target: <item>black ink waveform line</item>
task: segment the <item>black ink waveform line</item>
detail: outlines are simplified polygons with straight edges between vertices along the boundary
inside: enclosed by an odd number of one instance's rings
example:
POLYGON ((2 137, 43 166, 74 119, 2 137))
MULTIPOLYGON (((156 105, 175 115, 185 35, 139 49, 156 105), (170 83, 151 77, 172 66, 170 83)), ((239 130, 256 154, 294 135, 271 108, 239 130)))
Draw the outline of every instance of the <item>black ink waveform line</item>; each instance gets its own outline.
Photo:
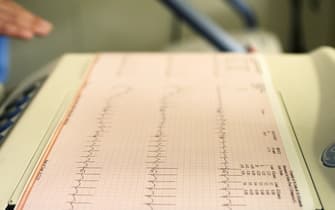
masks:
POLYGON ((224 113, 224 107, 222 97, 222 92, 220 87, 216 87, 218 106, 217 110, 218 122, 218 136, 220 148, 220 155, 219 153, 220 163, 221 167, 218 168, 219 172, 219 182, 222 186, 219 191, 222 191, 222 195, 219 197, 224 200, 221 206, 225 209, 231 210, 235 207, 246 206, 243 204, 233 202, 233 199, 240 198, 244 196, 236 195, 235 191, 243 191, 243 189, 241 188, 232 187, 231 185, 237 186, 235 185, 242 183, 241 181, 232 180, 232 177, 241 176, 241 169, 237 168, 232 168, 230 163, 229 154, 227 146, 227 120, 224 113))
POLYGON ((99 150, 102 145, 102 139, 104 135, 110 128, 110 123, 108 120, 112 113, 112 104, 115 98, 128 94, 131 88, 122 88, 122 90, 108 98, 101 112, 97 118, 97 122, 95 131, 89 137, 85 146, 84 144, 85 149, 80 157, 80 161, 76 162, 78 163, 76 175, 79 177, 75 181, 75 185, 71 187, 74 191, 70 195, 70 199, 66 202, 70 205, 69 210, 74 210, 78 206, 84 206, 91 205, 90 198, 94 197, 93 193, 99 180, 100 174, 102 168, 96 163, 95 159, 99 150))
POLYGON ((168 102, 171 97, 177 94, 179 94, 180 90, 179 88, 175 88, 175 89, 162 97, 161 100, 159 109, 160 117, 157 129, 155 134, 150 142, 148 146, 148 153, 147 157, 148 161, 146 162, 147 168, 147 174, 149 178, 148 182, 146 189, 148 193, 144 196, 149 200, 144 204, 151 210, 161 207, 166 208, 172 208, 176 206, 175 200, 177 187, 176 189, 177 176, 178 168, 169 166, 167 164, 167 147, 168 141, 165 135, 166 121, 167 123, 168 102))

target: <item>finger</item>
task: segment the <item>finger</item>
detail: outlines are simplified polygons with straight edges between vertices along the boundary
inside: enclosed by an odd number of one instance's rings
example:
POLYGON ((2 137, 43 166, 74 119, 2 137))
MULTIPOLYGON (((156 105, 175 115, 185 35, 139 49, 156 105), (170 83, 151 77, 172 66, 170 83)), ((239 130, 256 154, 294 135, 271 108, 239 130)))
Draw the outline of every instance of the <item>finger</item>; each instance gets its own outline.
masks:
POLYGON ((45 33, 46 30, 50 28, 51 25, 42 21, 42 19, 36 16, 27 10, 23 7, 11 1, 7 1, 0 4, 0 13, 2 13, 1 18, 4 20, 10 21, 11 22, 19 27, 26 28, 24 29, 30 30, 28 29, 35 30, 37 27, 37 32, 45 33))
POLYGON ((28 16, 24 15, 20 14, 22 15, 17 16, 11 20, 10 21, 10 22, 18 27, 26 30, 30 30, 35 33, 39 35, 43 35, 48 33, 51 31, 52 27, 52 25, 48 22, 36 16, 28 16))
POLYGON ((8 20, 7 18, 3 18, 0 14, 0 25, 1 33, 7 35, 17 37, 15 38, 29 39, 33 37, 35 33, 31 26, 29 27, 24 27, 16 22, 15 20, 8 20))
POLYGON ((12 22, 17 25, 22 27, 29 28, 31 27, 34 17, 34 16, 23 8, 19 6, 14 2, 8 1, 4 1, 0 3, 0 8, 1 20, 8 22, 12 22))
POLYGON ((34 24, 34 32, 37 34, 35 35, 44 36, 50 33, 53 27, 51 23, 41 18, 37 17, 36 18, 34 24))
POLYGON ((17 36, 24 38, 30 38, 31 36, 30 34, 42 36, 47 35, 52 29, 52 24, 45 20, 35 15, 27 10, 23 7, 10 0, 3 0, 0 4, 0 27, 3 26, 2 29, 3 33, 11 34, 17 36))
POLYGON ((14 37, 22 39, 32 39, 34 35, 31 31, 22 29, 12 24, 9 24, 7 23, 0 28, 0 33, 3 34, 14 37))
POLYGON ((0 0, 0 12, 5 14, 10 18, 18 14, 23 14, 27 15, 31 14, 30 12, 16 3, 12 1, 0 0))
POLYGON ((17 4, 14 4, 13 7, 15 7, 16 11, 14 19, 16 24, 21 27, 26 29, 27 30, 32 30, 36 35, 43 36, 49 34, 52 29, 52 24, 49 22, 35 15, 27 10, 21 6, 17 4))

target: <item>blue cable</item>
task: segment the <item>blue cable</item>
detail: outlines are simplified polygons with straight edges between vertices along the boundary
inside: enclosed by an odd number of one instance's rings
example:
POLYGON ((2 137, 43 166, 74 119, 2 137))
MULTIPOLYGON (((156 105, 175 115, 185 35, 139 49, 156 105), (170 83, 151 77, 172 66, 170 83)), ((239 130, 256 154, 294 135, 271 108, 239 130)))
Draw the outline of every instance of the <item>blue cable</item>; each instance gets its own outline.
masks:
POLYGON ((203 15, 199 12, 193 8, 184 0, 160 0, 161 3, 165 5, 174 12, 174 13, 188 24, 197 32, 205 38, 217 48, 222 51, 240 52, 244 52, 248 51, 243 46, 206 16, 203 15))
POLYGON ((257 18, 255 14, 250 7, 246 4, 244 0, 226 0, 242 17, 244 21, 246 26, 251 29, 259 27, 258 26, 258 22, 257 18))
POLYGON ((4 84, 7 81, 9 72, 9 38, 5 36, 0 36, 0 84, 4 84))

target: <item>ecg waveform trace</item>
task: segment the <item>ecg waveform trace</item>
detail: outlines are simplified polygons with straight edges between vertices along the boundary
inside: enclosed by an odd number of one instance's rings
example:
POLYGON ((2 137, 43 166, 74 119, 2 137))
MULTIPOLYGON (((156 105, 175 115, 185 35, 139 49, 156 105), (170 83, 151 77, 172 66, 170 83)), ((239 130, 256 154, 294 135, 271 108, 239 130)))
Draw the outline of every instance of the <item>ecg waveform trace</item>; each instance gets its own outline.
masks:
POLYGON ((41 163, 38 179, 32 181, 32 187, 26 191, 26 195, 19 206, 26 210, 46 209, 69 210, 85 209, 164 210, 170 209, 181 210, 202 210, 206 209, 231 210, 293 210, 304 209, 303 200, 309 200, 301 192, 295 174, 299 168, 292 169, 285 152, 283 141, 269 96, 269 88, 264 81, 263 72, 253 55, 193 54, 102 54, 95 66, 67 122, 62 128, 49 155, 41 163))
POLYGON ((95 159, 100 150, 104 136, 104 133, 108 132, 111 125, 112 104, 113 100, 123 95, 127 94, 131 90, 128 87, 118 93, 117 93, 106 100, 106 103, 100 113, 96 118, 96 130, 93 131, 92 135, 88 136, 87 142, 83 146, 82 156, 80 155, 79 159, 76 163, 79 165, 75 167, 78 169, 75 173, 78 177, 75 181, 75 184, 72 186, 73 192, 69 194, 71 196, 67 202, 70 206, 70 209, 73 210, 80 206, 87 206, 91 205, 90 199, 94 196, 94 192, 96 189, 96 183, 98 182, 101 175, 101 171, 102 167, 97 165, 97 163, 95 159))
POLYGON ((157 206, 164 207, 176 207, 176 200, 175 202, 177 186, 176 185, 178 173, 178 168, 166 164, 167 154, 166 149, 168 142, 168 137, 165 132, 165 128, 167 119, 168 105, 169 99, 180 92, 180 90, 178 87, 173 90, 162 97, 159 108, 160 118, 157 128, 157 130, 151 140, 149 140, 148 151, 147 157, 148 161, 146 162, 148 171, 147 172, 147 176, 150 178, 147 180, 148 184, 147 188, 148 192, 145 196, 149 199, 145 204, 152 210, 157 206))

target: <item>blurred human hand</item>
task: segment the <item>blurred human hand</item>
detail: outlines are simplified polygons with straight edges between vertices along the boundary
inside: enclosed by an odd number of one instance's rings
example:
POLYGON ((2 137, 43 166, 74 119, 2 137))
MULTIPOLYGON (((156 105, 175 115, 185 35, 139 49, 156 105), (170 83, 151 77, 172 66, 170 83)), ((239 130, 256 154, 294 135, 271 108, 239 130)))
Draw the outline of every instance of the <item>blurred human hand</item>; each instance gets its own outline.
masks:
POLYGON ((0 34, 9 36, 21 39, 27 39, 25 40, 31 39, 36 36, 46 36, 51 32, 52 28, 52 24, 49 22, 37 16, 21 6, 15 2, 11 0, 0 0, 0 34))

